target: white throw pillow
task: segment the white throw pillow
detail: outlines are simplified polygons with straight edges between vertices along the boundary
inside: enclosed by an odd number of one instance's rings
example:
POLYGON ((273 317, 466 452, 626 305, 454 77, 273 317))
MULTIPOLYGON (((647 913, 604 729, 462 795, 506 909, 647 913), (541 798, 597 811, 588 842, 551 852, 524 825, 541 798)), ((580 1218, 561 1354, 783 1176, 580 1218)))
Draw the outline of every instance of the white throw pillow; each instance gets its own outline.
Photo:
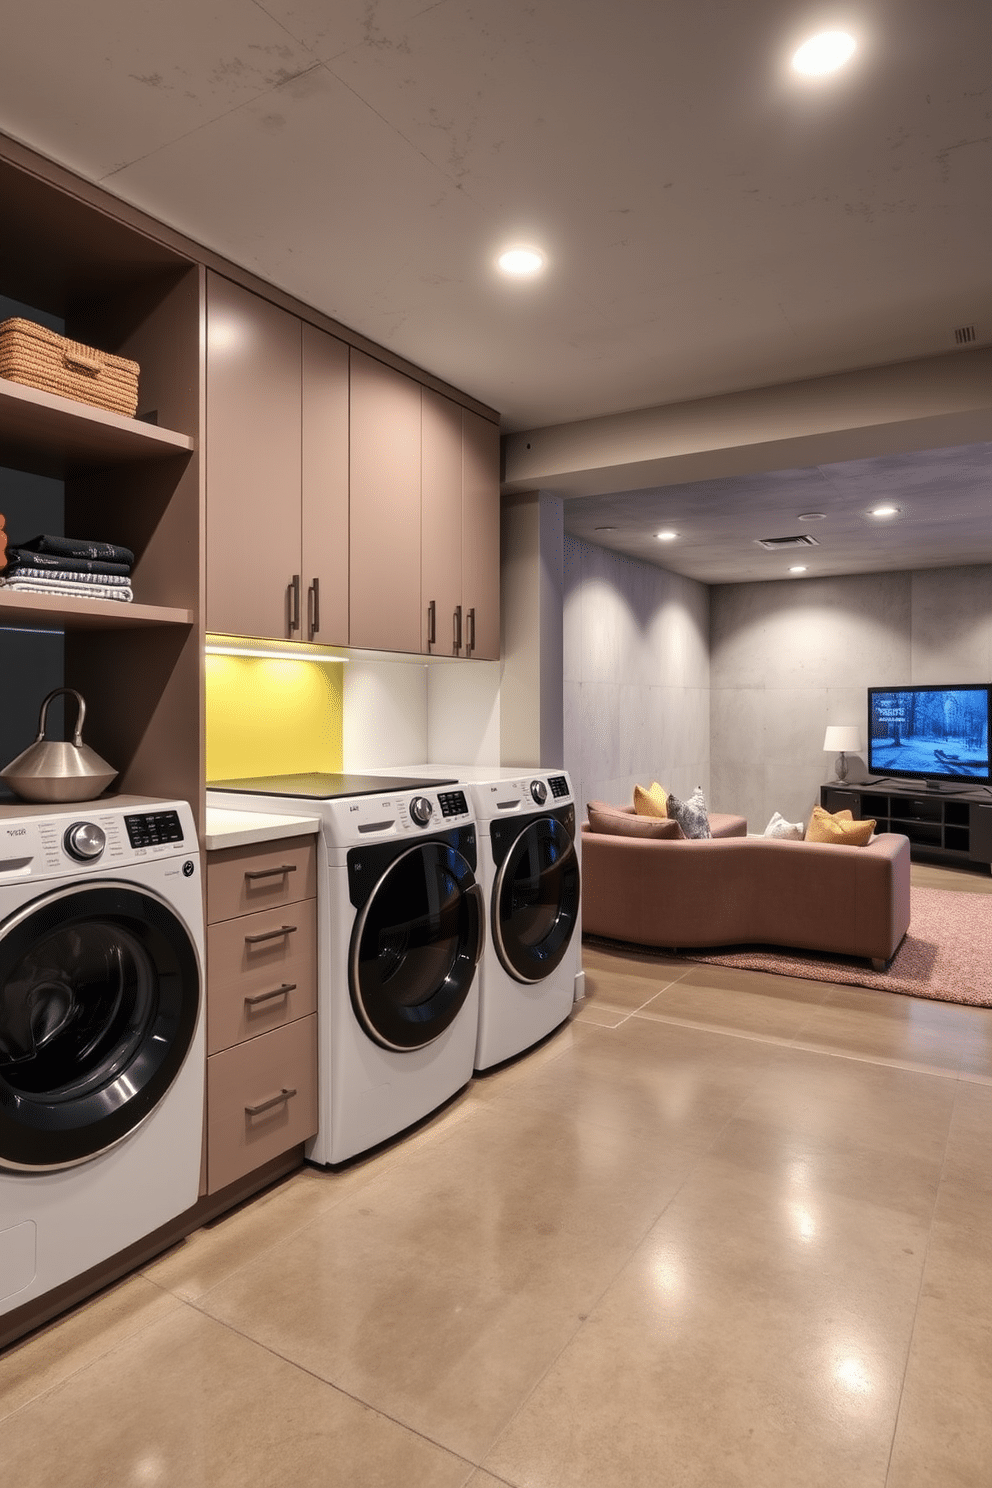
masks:
POLYGON ((780 813, 775 812, 764 830, 763 836, 767 838, 782 838, 788 840, 803 840, 804 834, 804 827, 802 822, 795 823, 787 821, 780 813))

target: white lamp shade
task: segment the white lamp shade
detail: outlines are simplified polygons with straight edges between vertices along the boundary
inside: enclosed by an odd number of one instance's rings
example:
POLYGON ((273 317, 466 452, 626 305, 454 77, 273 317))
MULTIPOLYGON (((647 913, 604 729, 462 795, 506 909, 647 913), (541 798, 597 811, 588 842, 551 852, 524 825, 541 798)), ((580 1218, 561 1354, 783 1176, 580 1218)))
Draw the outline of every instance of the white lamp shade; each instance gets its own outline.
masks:
POLYGON ((823 748, 824 752, 841 753, 858 753, 862 748, 861 736, 859 727, 855 725, 827 725, 823 748))

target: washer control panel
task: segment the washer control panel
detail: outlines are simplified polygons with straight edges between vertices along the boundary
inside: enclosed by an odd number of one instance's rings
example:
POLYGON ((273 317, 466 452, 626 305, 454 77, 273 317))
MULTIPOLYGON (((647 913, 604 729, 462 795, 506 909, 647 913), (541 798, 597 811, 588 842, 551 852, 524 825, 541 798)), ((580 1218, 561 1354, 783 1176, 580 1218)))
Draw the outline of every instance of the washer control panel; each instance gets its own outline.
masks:
POLYGON ((199 850, 190 806, 182 802, 149 802, 149 808, 116 806, 95 801, 72 805, 61 811, 18 812, 5 807, 0 812, 0 883, 14 879, 99 873, 112 867, 154 859, 196 854, 199 850))
POLYGON ((530 783, 530 793, 533 800, 539 805, 543 805, 547 798, 548 792, 547 785, 543 780, 535 779, 530 783))
POLYGON ((468 812, 468 806, 465 792, 461 790, 440 791, 437 798, 443 817, 447 818, 465 816, 468 812))
POLYGON ((411 800, 409 805, 410 815, 413 821, 420 827, 426 827, 430 821, 433 811, 433 804, 426 796, 414 796, 411 800))
POLYGON ((135 848, 144 848, 182 842, 184 837, 177 810, 125 815, 124 820, 131 846, 135 848))
POLYGON ((94 861, 101 856, 106 846, 106 834, 102 828, 93 823, 81 821, 72 824, 65 832, 63 838, 63 845, 68 855, 75 860, 81 862, 94 861))

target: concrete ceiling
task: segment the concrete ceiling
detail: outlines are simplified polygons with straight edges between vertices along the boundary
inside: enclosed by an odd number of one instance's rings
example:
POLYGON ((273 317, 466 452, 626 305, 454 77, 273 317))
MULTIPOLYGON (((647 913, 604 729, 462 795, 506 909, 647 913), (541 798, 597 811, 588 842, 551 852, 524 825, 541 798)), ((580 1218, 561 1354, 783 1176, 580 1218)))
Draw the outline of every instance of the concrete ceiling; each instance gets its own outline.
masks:
POLYGON ((0 61, 0 128, 490 405, 516 430, 930 354, 954 347, 954 328, 974 324, 980 340, 992 336, 992 215, 988 0, 752 0, 748 3, 570 0, 171 0, 166 4, 89 0, 87 4, 8 3, 0 61), (823 25, 849 27, 860 43, 854 61, 835 78, 803 81, 787 65, 794 46, 823 25), (496 250, 514 238, 538 240, 551 260, 540 283, 507 284, 491 268, 496 250))
MULTIPOLYGON (((937 354, 955 347, 955 329, 974 326, 977 345, 992 340, 992 106, 988 0, 757 0, 659 4, 659 0, 261 0, 90 0, 87 5, 14 1, 5 7, 0 69, 0 129, 497 409, 511 432, 937 354), (834 78, 802 81, 788 66, 793 49, 816 30, 841 26, 857 37, 855 61, 834 78), (510 284, 493 270, 497 250, 521 238, 544 246, 550 262, 538 282, 510 284)), ((896 466, 865 460, 846 475, 836 466, 606 499, 568 504, 571 529, 632 523, 628 549, 648 557, 640 531, 675 518, 692 533, 660 561, 711 580, 749 575, 779 559, 740 544, 793 529, 799 510, 830 508, 815 530, 831 572, 877 567, 881 537, 860 515, 876 475, 884 486, 896 466)), ((950 478, 960 510, 942 498, 940 541, 908 509, 899 531, 931 544, 930 563, 978 561, 974 527, 988 507, 987 448, 899 467, 922 494, 950 478)))
POLYGON ((801 579, 833 575, 954 566, 992 561, 992 443, 739 476, 598 497, 569 499, 565 504, 565 530, 581 538, 709 584, 761 580, 801 579), (815 547, 765 550, 757 540, 803 536, 815 539, 815 547), (898 506, 899 514, 886 520, 869 517, 869 508, 883 504, 898 506), (678 532, 676 540, 661 542, 655 535, 664 529, 678 532), (806 574, 791 574, 791 565, 806 565, 806 574), (823 514, 819 519, 803 519, 816 511, 823 514))

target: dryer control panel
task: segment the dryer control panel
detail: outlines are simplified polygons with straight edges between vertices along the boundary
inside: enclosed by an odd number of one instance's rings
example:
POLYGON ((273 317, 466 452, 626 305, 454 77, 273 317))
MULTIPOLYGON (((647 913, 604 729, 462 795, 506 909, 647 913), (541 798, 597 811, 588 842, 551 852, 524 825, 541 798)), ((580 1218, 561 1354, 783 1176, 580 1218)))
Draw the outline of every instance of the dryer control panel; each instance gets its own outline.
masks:
POLYGON ((331 799, 321 803, 325 839, 329 847, 339 847, 397 837, 415 836, 459 826, 473 820, 466 792, 458 787, 394 792, 383 794, 331 799))

